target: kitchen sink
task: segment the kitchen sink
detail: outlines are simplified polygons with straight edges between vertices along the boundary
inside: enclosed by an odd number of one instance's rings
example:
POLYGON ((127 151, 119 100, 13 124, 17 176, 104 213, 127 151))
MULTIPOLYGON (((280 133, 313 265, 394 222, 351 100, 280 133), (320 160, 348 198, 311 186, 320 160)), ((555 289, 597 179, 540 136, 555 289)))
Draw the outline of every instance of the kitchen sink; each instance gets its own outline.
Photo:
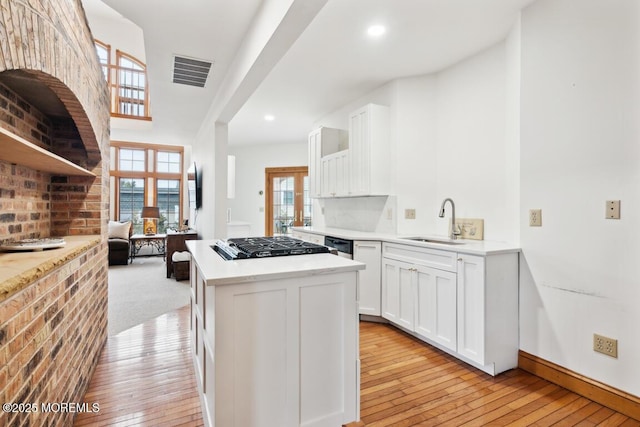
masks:
POLYGON ((461 242, 447 239, 442 239, 426 237, 405 237, 404 240, 410 240, 419 242, 430 243, 444 244, 453 245, 458 245, 465 244, 465 242, 461 242))

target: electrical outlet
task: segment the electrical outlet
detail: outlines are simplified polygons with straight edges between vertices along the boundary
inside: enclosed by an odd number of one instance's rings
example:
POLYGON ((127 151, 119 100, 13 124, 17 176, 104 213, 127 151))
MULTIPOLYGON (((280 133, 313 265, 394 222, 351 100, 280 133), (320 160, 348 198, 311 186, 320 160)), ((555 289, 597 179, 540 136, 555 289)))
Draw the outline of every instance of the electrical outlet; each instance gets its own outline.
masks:
POLYGON ((393 218, 393 209, 391 208, 387 208, 387 220, 392 220, 393 218))
POLYGON ((606 201, 606 207, 605 218, 610 219, 620 219, 620 200, 609 200, 611 201, 606 201))
POLYGON ((600 353, 607 355, 614 358, 618 358, 618 353, 617 348, 618 344, 616 339, 614 339, 599 335, 594 333, 593 338, 593 350, 600 353))
POLYGON ((529 212, 529 226, 542 226, 542 214, 541 209, 530 209, 529 212))
POLYGON ((414 209, 405 209, 405 219, 415 219, 416 217, 416 210, 414 209))

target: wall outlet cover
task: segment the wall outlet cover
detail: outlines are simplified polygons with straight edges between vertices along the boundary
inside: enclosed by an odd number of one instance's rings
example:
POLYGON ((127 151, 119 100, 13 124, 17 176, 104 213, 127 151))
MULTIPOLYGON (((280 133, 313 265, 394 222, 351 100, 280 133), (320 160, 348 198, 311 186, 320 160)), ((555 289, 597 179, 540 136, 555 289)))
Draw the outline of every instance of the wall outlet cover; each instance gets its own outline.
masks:
POLYGON ((534 226, 538 227, 542 226, 542 214, 541 209, 530 209, 529 212, 529 226, 534 226))
POLYGON ((616 358, 618 357, 618 341, 615 339, 607 337, 593 333, 593 350, 611 357, 616 358))

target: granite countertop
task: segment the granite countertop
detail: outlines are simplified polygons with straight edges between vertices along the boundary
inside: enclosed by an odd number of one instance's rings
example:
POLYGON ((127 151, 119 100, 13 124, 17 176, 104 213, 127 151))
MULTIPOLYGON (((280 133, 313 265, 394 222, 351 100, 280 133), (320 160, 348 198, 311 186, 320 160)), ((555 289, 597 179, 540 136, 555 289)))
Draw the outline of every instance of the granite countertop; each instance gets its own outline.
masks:
POLYGON ((99 244, 102 236, 96 235, 88 236, 67 236, 63 237, 66 243, 64 247, 39 251, 0 252, 0 301, 4 300, 10 296, 26 287, 61 265, 76 257, 90 248, 99 244))
POLYGON ((386 233, 368 232, 328 227, 292 227, 297 231, 352 240, 359 240, 380 241, 384 242, 410 245, 420 247, 484 256, 493 254, 508 253, 515 253, 520 252, 520 248, 513 244, 506 242, 499 242, 484 240, 473 240, 463 239, 455 240, 456 244, 452 244, 429 242, 423 242, 408 240, 407 237, 427 237, 440 240, 448 240, 447 236, 438 236, 426 234, 414 234, 406 236, 386 233))
POLYGON ((203 278, 209 285, 221 285, 254 282, 276 279, 362 270, 366 267, 365 264, 337 256, 328 253, 304 255, 268 257, 264 258, 233 260, 225 260, 211 248, 216 240, 189 240, 185 244, 202 272, 203 278))

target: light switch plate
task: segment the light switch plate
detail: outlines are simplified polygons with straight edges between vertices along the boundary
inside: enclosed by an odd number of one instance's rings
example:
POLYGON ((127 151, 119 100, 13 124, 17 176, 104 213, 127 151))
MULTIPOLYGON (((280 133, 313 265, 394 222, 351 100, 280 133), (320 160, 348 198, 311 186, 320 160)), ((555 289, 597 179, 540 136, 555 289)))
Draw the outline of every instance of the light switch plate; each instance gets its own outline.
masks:
POLYGON ((610 201, 606 201, 606 209, 605 218, 610 219, 620 219, 620 200, 608 200, 610 201))

